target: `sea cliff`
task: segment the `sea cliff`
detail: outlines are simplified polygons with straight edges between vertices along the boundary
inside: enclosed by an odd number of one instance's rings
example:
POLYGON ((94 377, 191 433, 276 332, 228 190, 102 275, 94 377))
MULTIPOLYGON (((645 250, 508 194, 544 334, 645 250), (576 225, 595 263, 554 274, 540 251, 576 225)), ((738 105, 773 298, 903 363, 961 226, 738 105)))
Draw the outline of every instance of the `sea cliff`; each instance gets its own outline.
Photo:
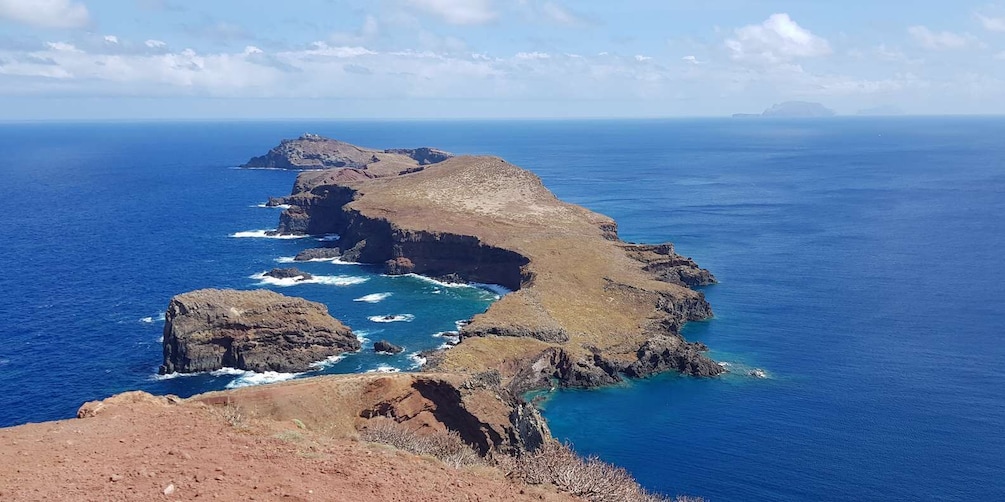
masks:
POLYGON ((428 356, 430 370, 467 374, 496 370, 511 390, 522 391, 551 386, 591 387, 619 382, 624 376, 643 377, 667 370, 698 376, 716 376, 725 370, 705 355, 706 346, 686 341, 679 332, 685 323, 710 318, 713 312, 702 294, 690 287, 715 283, 715 277, 669 245, 640 245, 620 241, 614 220, 555 198, 536 175, 496 157, 460 155, 410 172, 374 168, 380 161, 364 165, 366 176, 347 168, 305 173, 298 177, 291 194, 277 201, 290 206, 280 217, 278 232, 286 234, 338 234, 337 246, 345 260, 383 265, 388 274, 413 273, 452 280, 499 284, 513 291, 462 328, 460 345, 428 356))

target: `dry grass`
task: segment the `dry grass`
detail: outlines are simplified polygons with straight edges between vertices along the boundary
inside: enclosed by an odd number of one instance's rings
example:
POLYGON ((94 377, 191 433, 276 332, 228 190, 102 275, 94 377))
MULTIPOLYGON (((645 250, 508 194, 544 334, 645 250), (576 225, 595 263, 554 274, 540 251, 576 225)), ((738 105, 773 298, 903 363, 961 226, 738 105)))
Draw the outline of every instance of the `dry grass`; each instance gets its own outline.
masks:
POLYGON ((701 498, 679 496, 671 498, 649 492, 642 488, 625 469, 604 462, 595 457, 584 458, 579 456, 567 446, 556 442, 551 442, 534 452, 515 458, 510 457, 499 459, 500 466, 510 472, 509 476, 530 484, 553 484, 560 490, 593 502, 703 502, 701 498))
POLYGON ((420 434, 401 425, 389 419, 375 419, 361 434, 360 439, 369 442, 387 445, 416 455, 433 457, 454 468, 460 468, 470 466, 485 465, 485 460, 478 455, 475 450, 463 442, 458 434, 452 431, 420 434))

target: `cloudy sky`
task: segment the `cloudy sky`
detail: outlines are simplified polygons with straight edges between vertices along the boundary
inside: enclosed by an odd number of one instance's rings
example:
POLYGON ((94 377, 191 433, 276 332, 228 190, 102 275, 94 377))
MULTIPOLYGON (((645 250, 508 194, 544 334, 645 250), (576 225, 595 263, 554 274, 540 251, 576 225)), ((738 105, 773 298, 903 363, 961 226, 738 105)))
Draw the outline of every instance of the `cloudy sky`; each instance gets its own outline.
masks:
POLYGON ((895 107, 914 114, 1005 113, 1005 1, 877 0, 389 0, 356 1, 332 0, 0 0, 0 120, 119 118, 289 118, 588 117, 711 116, 760 111, 776 101, 816 100, 847 115, 875 107, 895 107))

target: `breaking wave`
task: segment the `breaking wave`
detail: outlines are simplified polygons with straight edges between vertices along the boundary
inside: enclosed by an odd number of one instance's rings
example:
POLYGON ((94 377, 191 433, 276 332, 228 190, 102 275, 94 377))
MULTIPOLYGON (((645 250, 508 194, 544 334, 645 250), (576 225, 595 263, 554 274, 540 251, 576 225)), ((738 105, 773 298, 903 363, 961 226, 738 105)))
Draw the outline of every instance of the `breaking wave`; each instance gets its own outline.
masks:
POLYGON ((366 373, 394 373, 402 371, 398 368, 387 365, 382 364, 377 367, 372 369, 366 370, 366 373))
POLYGON ((301 239, 308 237, 307 235, 278 235, 280 234, 270 235, 271 232, 275 232, 275 230, 250 230, 248 231, 243 231, 230 234, 230 237, 235 238, 259 238, 282 239, 286 240, 301 239))
POLYGON ((383 293, 377 293, 369 294, 353 300, 355 302, 373 303, 377 303, 391 296, 393 294, 389 292, 383 293))
POLYGON ((160 314, 156 316, 143 317, 138 321, 147 324, 151 324, 155 322, 160 322, 165 321, 165 313, 160 314))
POLYGON ((397 315, 373 316, 368 317, 369 321, 380 323, 403 322, 410 322, 414 320, 415 316, 412 314, 401 314, 397 315))
POLYGON ((315 275, 308 279, 302 279, 303 276, 299 276, 290 278, 277 278, 265 275, 265 271, 248 277, 259 281, 259 285, 270 285, 280 287, 287 287, 305 284, 321 284, 339 286, 348 286, 361 284, 370 280, 364 277, 341 275, 335 276, 321 276, 315 275))

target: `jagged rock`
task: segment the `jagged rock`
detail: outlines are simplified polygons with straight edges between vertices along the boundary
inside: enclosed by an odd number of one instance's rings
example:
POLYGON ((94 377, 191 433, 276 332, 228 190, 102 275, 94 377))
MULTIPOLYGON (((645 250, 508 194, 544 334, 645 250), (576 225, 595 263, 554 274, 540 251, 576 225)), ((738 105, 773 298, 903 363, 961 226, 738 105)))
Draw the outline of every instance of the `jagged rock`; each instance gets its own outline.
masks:
POLYGON ((316 260, 324 260, 338 258, 341 256, 341 250, 338 248, 310 248, 300 252, 294 257, 294 261, 301 262, 316 260))
POLYGON ((312 280, 313 276, 296 268, 275 268, 263 274, 266 276, 279 279, 294 279, 297 281, 305 281, 312 280))
POLYGON ((415 266, 409 258, 399 257, 385 262, 385 273, 389 275, 404 275, 414 272, 415 266))
POLYGON ((326 307, 322 304, 265 290, 245 291, 206 289, 183 294, 173 297, 166 312, 163 344, 164 362, 160 369, 161 374, 211 371, 226 367, 255 371, 302 372, 311 369, 311 363, 345 352, 359 350, 360 343, 350 329, 329 315, 326 307))
POLYGON ((401 347, 384 340, 375 342, 373 345, 375 352, 393 354, 399 354, 405 350, 401 347))
POLYGON ((651 274, 658 280, 691 287, 715 284, 718 280, 707 270, 699 267, 691 258, 682 256, 676 253, 673 245, 668 243, 654 245, 636 244, 626 244, 622 246, 630 257, 644 264, 643 269, 651 274))
POLYGON ((725 371, 721 366, 709 358, 703 352, 708 349, 703 344, 687 342, 677 335, 658 335, 646 342, 638 351, 638 361, 626 368, 625 373, 631 377, 640 378, 651 376, 669 370, 674 370, 688 375, 705 377, 719 375, 725 371))

